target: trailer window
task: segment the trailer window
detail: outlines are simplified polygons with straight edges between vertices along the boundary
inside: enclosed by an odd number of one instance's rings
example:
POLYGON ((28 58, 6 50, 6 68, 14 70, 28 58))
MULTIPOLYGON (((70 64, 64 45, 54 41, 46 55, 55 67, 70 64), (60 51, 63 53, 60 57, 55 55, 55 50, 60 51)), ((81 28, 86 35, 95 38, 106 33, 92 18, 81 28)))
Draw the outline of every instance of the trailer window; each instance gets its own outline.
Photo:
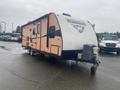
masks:
POLYGON ((35 32, 35 27, 33 30, 33 35, 37 34, 35 32))
POLYGON ((37 27, 37 34, 40 34, 40 24, 38 24, 37 27))

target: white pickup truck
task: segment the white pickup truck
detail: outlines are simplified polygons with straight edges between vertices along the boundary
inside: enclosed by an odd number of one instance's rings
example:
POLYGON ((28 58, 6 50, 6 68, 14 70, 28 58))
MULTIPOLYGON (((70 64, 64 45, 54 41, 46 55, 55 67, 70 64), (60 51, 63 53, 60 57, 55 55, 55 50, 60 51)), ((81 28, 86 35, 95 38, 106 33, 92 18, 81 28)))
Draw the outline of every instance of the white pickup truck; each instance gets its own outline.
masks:
POLYGON ((99 51, 101 54, 102 51, 109 52, 116 52, 118 56, 119 54, 120 56, 120 43, 119 39, 117 35, 106 35, 105 37, 104 35, 102 39, 99 43, 99 49, 100 47, 99 51))

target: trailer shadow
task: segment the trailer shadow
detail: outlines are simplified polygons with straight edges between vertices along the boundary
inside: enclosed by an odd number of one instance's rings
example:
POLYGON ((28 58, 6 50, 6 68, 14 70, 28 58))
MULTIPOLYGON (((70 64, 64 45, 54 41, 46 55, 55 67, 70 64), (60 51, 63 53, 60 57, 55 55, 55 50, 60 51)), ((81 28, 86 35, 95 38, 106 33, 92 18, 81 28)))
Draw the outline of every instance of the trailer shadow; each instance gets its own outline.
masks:
POLYGON ((100 55, 98 56, 105 57, 120 57, 120 55, 115 54, 117 53, 109 52, 102 52, 98 54, 100 55))
POLYGON ((1 49, 9 51, 11 50, 9 49, 8 48, 4 46, 0 46, 0 50, 1 49))
MULTIPOLYGON (((19 62, 21 62, 19 66, 21 67, 22 65, 22 69, 20 69, 22 72, 21 76, 22 75, 29 80, 35 81, 39 83, 40 83, 39 88, 40 88, 39 90, 42 88, 53 87, 56 88, 63 86, 63 87, 61 88, 67 88, 63 85, 67 85, 72 88, 74 88, 71 86, 76 86, 80 88, 86 89, 86 85, 88 85, 88 88, 96 88, 97 83, 96 82, 98 79, 97 75, 93 77, 93 76, 90 75, 90 71, 89 66, 88 64, 79 62, 77 65, 72 61, 72 67, 70 64, 71 61, 66 62, 62 61, 52 61, 48 58, 42 58, 38 55, 34 56, 31 56, 26 53, 24 53, 23 55, 22 53, 22 58, 25 58, 19 62), (45 87, 44 86, 45 84, 45 87)), ((48 89, 50 88, 46 89, 44 90, 50 90, 48 89)), ((55 90, 57 89, 52 89, 55 90)))
POLYGON ((60 69, 67 71, 67 72, 78 73, 81 75, 87 76, 91 76, 90 71, 90 69, 91 65, 83 62, 78 62, 78 64, 76 64, 76 62, 71 60, 65 61, 60 60, 62 61, 59 60, 59 61, 52 58, 46 57, 40 57, 42 56, 38 54, 34 56, 32 56, 28 55, 28 53, 24 53, 23 56, 26 57, 32 58, 32 60, 31 58, 32 62, 37 63, 41 63, 48 64, 51 66, 49 67, 53 67, 57 69, 58 69, 62 70, 60 69))

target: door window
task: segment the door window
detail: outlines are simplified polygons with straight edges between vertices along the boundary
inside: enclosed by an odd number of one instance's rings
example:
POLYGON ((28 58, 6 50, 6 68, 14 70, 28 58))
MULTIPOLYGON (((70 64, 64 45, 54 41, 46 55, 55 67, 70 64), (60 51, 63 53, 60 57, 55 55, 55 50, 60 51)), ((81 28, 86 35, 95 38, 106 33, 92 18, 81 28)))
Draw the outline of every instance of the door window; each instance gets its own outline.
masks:
POLYGON ((37 27, 37 34, 40 34, 40 24, 38 24, 37 27))

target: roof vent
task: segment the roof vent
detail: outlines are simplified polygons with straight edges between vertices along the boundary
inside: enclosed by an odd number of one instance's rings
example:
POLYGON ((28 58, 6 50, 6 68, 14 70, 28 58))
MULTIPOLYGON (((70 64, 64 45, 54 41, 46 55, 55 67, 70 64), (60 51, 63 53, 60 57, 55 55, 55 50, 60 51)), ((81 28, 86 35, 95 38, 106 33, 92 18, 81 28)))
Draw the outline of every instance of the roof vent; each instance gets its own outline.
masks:
POLYGON ((63 15, 71 17, 71 15, 66 13, 63 13, 63 15))

